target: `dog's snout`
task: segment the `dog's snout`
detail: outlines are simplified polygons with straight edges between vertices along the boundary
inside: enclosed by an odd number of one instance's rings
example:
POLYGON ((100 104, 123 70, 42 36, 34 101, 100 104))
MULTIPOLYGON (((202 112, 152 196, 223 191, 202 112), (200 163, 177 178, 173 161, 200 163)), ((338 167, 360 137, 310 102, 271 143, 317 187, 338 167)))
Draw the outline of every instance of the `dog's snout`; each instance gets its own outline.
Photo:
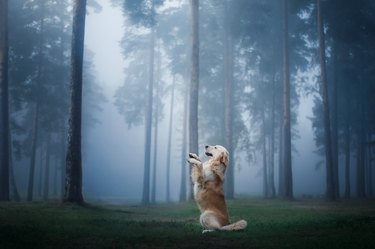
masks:
POLYGON ((206 149, 210 146, 206 145, 205 148, 206 149))

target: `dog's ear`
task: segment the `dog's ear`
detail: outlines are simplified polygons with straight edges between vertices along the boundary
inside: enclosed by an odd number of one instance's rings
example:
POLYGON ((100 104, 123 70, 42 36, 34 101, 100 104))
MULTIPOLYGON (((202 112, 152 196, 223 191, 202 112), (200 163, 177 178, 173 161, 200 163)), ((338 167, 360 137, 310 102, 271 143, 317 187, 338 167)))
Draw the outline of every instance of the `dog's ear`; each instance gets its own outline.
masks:
POLYGON ((223 152, 225 151, 221 152, 220 158, 220 162, 224 164, 226 167, 228 164, 228 156, 227 152, 223 152))

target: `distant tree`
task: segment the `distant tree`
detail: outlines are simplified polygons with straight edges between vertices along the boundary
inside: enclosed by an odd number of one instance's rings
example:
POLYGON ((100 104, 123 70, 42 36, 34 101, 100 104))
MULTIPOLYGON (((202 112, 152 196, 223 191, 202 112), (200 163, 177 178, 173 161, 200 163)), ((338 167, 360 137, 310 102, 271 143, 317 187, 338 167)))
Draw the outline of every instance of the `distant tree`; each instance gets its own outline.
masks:
POLYGON ((229 164, 227 169, 225 185, 226 196, 229 200, 234 198, 234 156, 233 133, 233 121, 234 99, 233 101, 234 93, 234 79, 233 75, 234 65, 234 47, 232 38, 230 32, 230 21, 231 19, 229 5, 228 1, 226 0, 224 8, 225 23, 224 52, 224 57, 223 55, 224 63, 225 76, 224 89, 224 114, 225 146, 229 153, 229 164))
POLYGON ((151 203, 155 203, 156 201, 156 181, 157 169, 158 141, 158 133, 159 111, 159 102, 158 102, 160 91, 159 87, 160 83, 160 71, 161 63, 160 56, 161 58, 160 51, 160 42, 158 45, 157 67, 157 76, 154 85, 155 94, 156 102, 155 100, 154 120, 155 120, 154 127, 154 137, 153 164, 152 186, 151 189, 151 203))
POLYGON ((49 185, 50 176, 49 178, 50 172, 50 167, 51 149, 51 138, 49 133, 47 136, 46 146, 46 150, 45 157, 46 157, 45 162, 44 183, 43 192, 43 200, 48 200, 49 196, 49 185))
POLYGON ((82 78, 84 43, 85 18, 86 14, 86 0, 75 0, 73 10, 72 48, 71 53, 71 77, 70 94, 71 98, 70 115, 68 133, 68 144, 66 162, 66 170, 65 189, 64 202, 72 202, 80 204, 83 203, 82 188, 82 172, 81 149, 81 129, 82 107, 82 78))
POLYGON ((1 138, 0 147, 0 201, 9 201, 9 180, 10 162, 9 158, 10 154, 9 145, 9 111, 8 88, 8 21, 8 0, 4 0, 0 2, 0 96, 1 100, 0 107, 0 140, 1 138))
MULTIPOLYGON (((36 153, 39 135, 40 111, 41 100, 39 91, 35 92, 34 102, 33 123, 32 130, 32 134, 31 153, 30 162, 29 177, 27 195, 27 201, 33 201, 34 185, 34 181, 36 158, 36 153)), ((43 73, 44 59, 43 51, 44 43, 45 6, 41 4, 39 7, 40 11, 39 37, 38 48, 37 76, 35 80, 37 85, 41 86, 44 79, 43 73)))
POLYGON ((173 116, 175 92, 175 80, 176 82, 175 75, 173 78, 171 94, 170 106, 169 117, 168 137, 167 150, 167 158, 166 187, 166 201, 169 202, 171 201, 170 192, 170 177, 171 157, 171 148, 172 140, 173 116))
MULTIPOLYGON (((192 38, 191 63, 191 74, 189 108, 189 151, 197 154, 199 150, 198 145, 198 105, 199 83, 199 0, 190 0, 191 11, 192 29, 192 33, 191 40, 192 38)), ((192 199, 192 186, 190 183, 190 199, 192 199)))
POLYGON ((283 91, 283 109, 282 148, 282 170, 280 173, 282 176, 282 182, 283 184, 281 193, 283 198, 288 199, 293 199, 293 188, 292 169, 291 146, 291 129, 290 94, 290 81, 289 58, 288 37, 289 33, 288 20, 288 0, 283 0, 282 13, 283 11, 283 21, 282 19, 283 27, 283 91))
POLYGON ((187 135, 188 127, 187 129, 188 109, 188 103, 189 93, 187 89, 188 89, 188 84, 186 84, 186 89, 184 99, 183 116, 182 120, 183 124, 182 131, 182 139, 181 160, 181 182, 179 200, 180 202, 185 201, 186 201, 187 197, 186 180, 187 165, 186 161, 187 147, 187 135))
POLYGON ((333 160, 332 149, 332 141, 331 126, 329 106, 328 93, 328 88, 326 68, 325 42, 324 33, 324 28, 321 9, 321 1, 317 0, 317 20, 319 47, 320 63, 321 85, 321 93, 324 111, 324 121, 325 143, 326 165, 326 195, 327 199, 331 200, 335 200, 336 198, 334 186, 333 160))

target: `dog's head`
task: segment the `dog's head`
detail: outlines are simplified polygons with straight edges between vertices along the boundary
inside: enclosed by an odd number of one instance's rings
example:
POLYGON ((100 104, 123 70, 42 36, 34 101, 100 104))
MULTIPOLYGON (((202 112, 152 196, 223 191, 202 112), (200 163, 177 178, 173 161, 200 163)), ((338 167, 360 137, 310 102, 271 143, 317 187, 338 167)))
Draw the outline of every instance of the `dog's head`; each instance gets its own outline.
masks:
POLYGON ((205 154, 208 156, 218 160, 225 165, 228 165, 228 156, 229 154, 225 147, 224 147, 220 145, 206 145, 205 148, 205 154))

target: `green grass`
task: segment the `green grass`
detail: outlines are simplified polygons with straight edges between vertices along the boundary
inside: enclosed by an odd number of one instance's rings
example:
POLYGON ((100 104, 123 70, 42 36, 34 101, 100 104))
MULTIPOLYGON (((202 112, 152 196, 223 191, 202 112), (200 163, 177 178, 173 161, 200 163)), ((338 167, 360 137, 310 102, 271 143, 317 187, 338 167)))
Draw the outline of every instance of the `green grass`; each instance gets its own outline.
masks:
POLYGON ((228 202, 229 211, 231 220, 235 221, 242 218, 248 220, 248 227, 245 231, 237 232, 216 232, 208 234, 201 234, 201 228, 198 221, 199 213, 195 203, 160 205, 150 207, 130 206, 90 205, 85 207, 55 203, 0 203, 0 249, 29 248, 179 248, 334 248, 374 248, 375 242, 375 201, 343 201, 331 203, 320 200, 307 200, 288 202, 277 200, 265 200, 252 198, 232 201, 228 202))

